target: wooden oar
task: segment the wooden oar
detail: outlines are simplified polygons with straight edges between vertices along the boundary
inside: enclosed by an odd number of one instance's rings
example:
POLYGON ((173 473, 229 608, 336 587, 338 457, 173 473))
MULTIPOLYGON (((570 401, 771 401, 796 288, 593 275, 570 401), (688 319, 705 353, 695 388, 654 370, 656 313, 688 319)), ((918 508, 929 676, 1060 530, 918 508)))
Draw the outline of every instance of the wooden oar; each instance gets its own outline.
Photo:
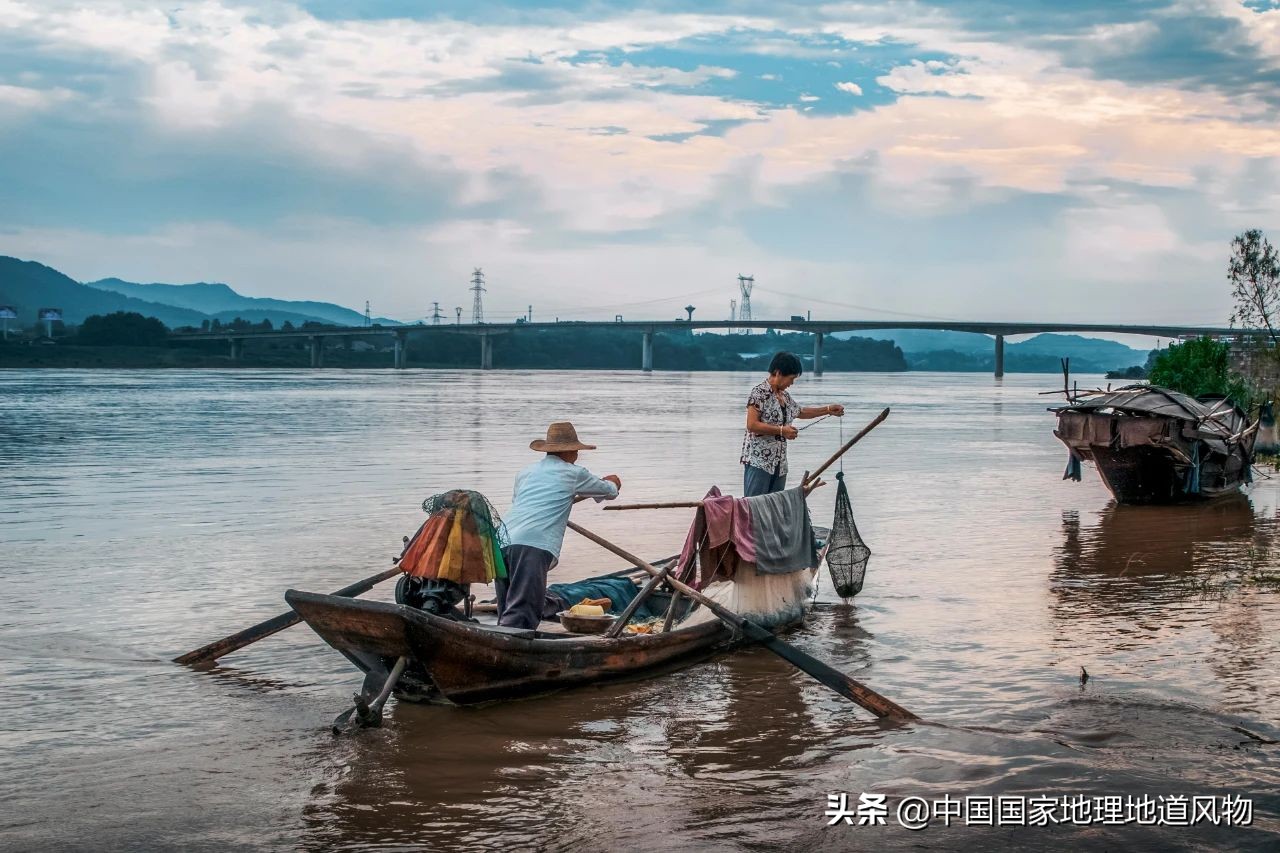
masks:
MULTIPOLYGON (((757 641, 834 691, 850 699, 877 716, 907 720, 918 719, 915 715, 855 680, 778 638, 766 629, 723 607, 691 587, 672 577, 666 579, 676 589, 707 607, 719 618, 737 628, 749 639, 757 641)), ((661 575, 661 571, 614 544, 570 521, 568 527, 602 547, 644 569, 655 577, 661 575)))
MULTIPOLYGON (((180 664, 197 664, 210 662, 301 622, 301 618, 295 611, 291 610, 234 634, 184 654, 173 660, 180 664)), ((399 565, 336 591, 333 596, 354 597, 367 591, 377 584, 403 572, 399 565)))

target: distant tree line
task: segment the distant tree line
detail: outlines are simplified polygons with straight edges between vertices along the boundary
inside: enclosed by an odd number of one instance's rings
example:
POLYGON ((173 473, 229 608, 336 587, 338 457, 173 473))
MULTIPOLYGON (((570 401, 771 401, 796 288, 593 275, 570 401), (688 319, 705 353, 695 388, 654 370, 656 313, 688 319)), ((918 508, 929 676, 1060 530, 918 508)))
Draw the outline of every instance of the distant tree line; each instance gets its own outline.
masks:
MULTIPOLYGON (((635 370, 641 365, 642 337, 638 331, 566 327, 562 329, 518 330, 493 335, 493 364, 494 368, 605 369, 635 370)), ((652 365, 659 370, 764 370, 776 350, 791 350, 801 356, 809 370, 812 364, 813 335, 800 333, 780 334, 773 332, 751 335, 698 334, 676 331, 655 334, 652 365)), ((839 371, 906 371, 908 367, 902 351, 891 342, 857 338, 843 340, 827 337, 824 349, 824 369, 839 371)), ((479 360, 479 339, 473 335, 440 331, 430 335, 415 336, 409 343, 411 362, 439 366, 476 367, 479 360)))
POLYGON ((91 315, 81 324, 75 337, 75 343, 90 346, 120 346, 153 347, 164 346, 167 341, 168 329, 160 320, 137 313, 120 311, 105 315, 91 315))

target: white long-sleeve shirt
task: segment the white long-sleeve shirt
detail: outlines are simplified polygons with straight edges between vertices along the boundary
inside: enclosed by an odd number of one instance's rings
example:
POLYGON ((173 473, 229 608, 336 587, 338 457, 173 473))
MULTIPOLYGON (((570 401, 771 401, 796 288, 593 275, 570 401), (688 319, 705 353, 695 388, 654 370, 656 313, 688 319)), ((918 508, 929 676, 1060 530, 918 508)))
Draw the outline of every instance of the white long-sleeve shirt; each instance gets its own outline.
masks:
POLYGON ((619 489, 611 482, 597 477, 584 467, 564 461, 560 457, 548 454, 543 459, 528 466, 517 475, 513 495, 513 503, 504 518, 508 544, 529 546, 547 551, 558 559, 575 495, 591 495, 599 501, 615 498, 619 489))

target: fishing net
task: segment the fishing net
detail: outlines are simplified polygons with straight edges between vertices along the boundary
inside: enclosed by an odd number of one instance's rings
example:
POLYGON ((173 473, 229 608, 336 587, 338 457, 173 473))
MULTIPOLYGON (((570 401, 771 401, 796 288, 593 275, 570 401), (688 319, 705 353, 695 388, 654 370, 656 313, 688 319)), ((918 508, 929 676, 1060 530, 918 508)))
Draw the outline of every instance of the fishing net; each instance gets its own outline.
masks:
POLYGON ((411 577, 447 580, 460 584, 489 583, 496 578, 505 578, 507 574, 501 551, 504 538, 501 519, 491 503, 480 493, 467 490, 452 490, 426 498, 421 507, 430 515, 411 540, 400 560, 400 567, 411 577))
POLYGON ((860 536, 855 523, 843 471, 839 471, 836 476, 838 482, 835 505, 835 512, 826 559, 829 571, 837 594, 843 599, 848 600, 860 592, 863 587, 866 569, 871 552, 860 536))

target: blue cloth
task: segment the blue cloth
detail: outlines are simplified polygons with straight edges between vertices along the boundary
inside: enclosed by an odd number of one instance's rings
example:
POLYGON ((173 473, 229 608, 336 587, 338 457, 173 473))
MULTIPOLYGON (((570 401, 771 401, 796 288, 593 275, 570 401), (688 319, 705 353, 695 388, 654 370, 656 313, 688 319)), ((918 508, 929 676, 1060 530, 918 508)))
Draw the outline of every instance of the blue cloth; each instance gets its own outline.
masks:
POLYGON ((585 468, 566 461, 548 453, 543 459, 526 467, 516 477, 512 507, 503 515, 507 544, 524 545, 546 551, 558 560, 566 527, 575 495, 591 495, 599 501, 616 497, 619 491, 613 483, 597 477, 585 468))
POLYGON ((747 464, 744 467, 744 486, 743 497, 755 497, 785 490, 787 473, 773 474, 755 466, 747 464))
POLYGON ((1082 480, 1082 473, 1081 458, 1073 451, 1069 451, 1069 456, 1068 463, 1062 478, 1064 480, 1072 480, 1078 482, 1082 480))
MULTIPOLYGON (((551 584, 546 592, 564 602, 562 610, 580 602, 585 598, 608 598, 611 602, 610 612, 621 613, 638 593, 638 586, 628 578, 593 578, 577 582, 551 584)), ((652 596, 640 604, 632 619, 648 619, 664 615, 668 603, 664 600, 655 600, 652 596)))
POLYGON ((1192 444, 1191 461, 1184 478, 1183 489, 1186 494, 1197 495, 1201 493, 1201 477, 1200 442, 1195 440, 1192 444))

